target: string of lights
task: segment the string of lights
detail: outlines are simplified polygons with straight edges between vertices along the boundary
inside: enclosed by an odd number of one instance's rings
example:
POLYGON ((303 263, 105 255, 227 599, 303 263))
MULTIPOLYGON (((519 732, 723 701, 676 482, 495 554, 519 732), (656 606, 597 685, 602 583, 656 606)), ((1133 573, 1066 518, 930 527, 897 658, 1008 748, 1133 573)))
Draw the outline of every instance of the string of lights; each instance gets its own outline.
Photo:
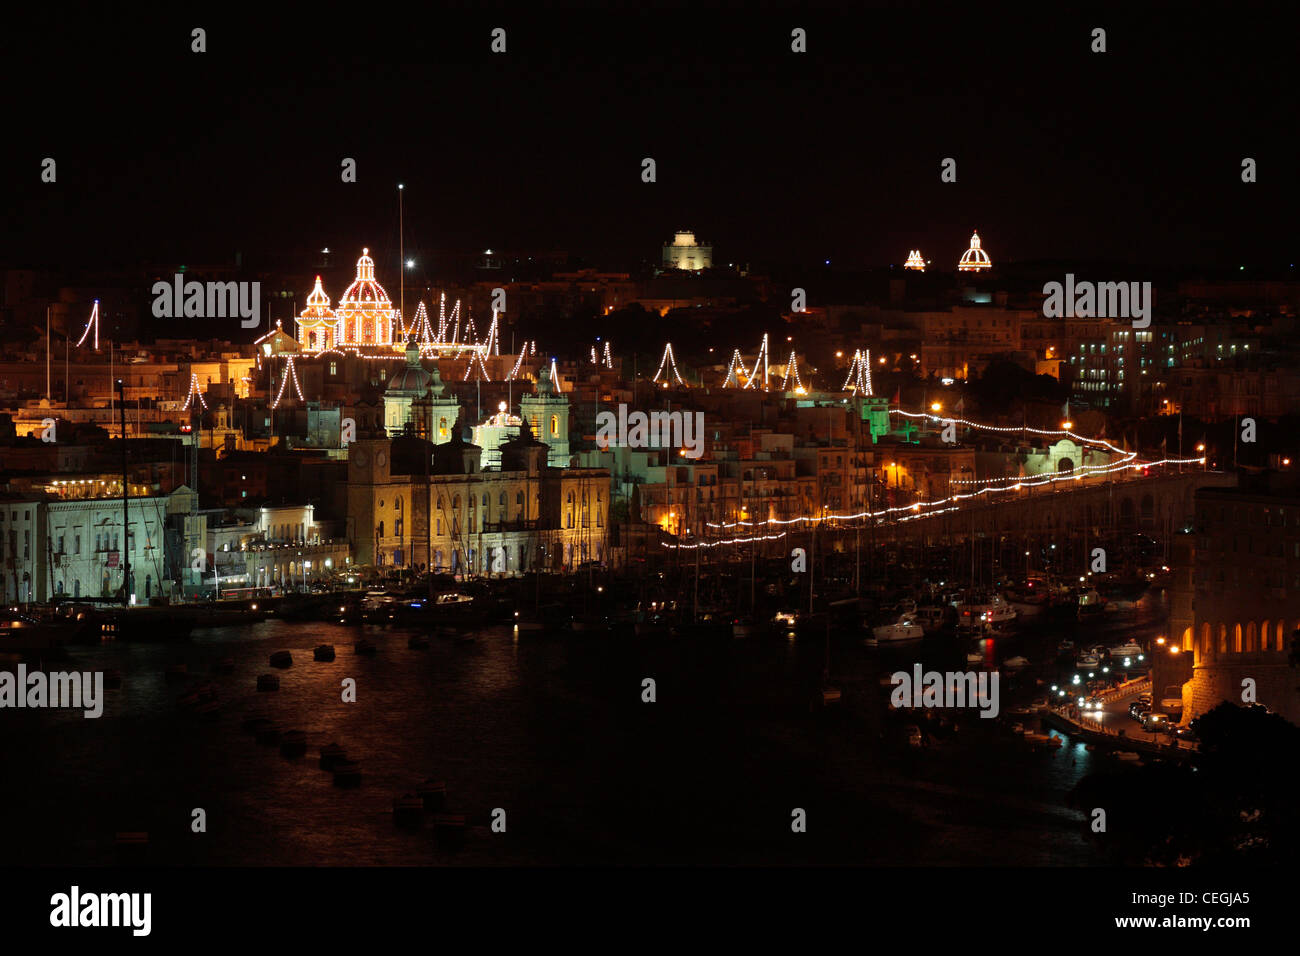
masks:
POLYGON ((664 375, 666 367, 670 367, 673 375, 678 385, 686 386, 686 384, 679 374, 675 361, 671 342, 667 342, 665 347, 659 368, 654 377, 653 382, 658 383, 662 375, 665 379, 664 386, 668 387, 669 383, 666 376, 664 375))

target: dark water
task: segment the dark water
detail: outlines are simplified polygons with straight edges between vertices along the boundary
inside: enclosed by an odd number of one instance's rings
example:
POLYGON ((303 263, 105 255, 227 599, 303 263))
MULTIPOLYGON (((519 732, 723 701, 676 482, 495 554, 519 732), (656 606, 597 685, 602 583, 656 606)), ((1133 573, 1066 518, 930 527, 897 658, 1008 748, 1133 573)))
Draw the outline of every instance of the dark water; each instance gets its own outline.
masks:
MULTIPOLYGON (((1099 862, 1081 835, 1080 816, 1065 806, 1065 793, 1103 757, 1068 742, 1056 753, 1033 753, 1000 722, 964 716, 959 733, 921 753, 902 750, 886 727, 884 675, 914 662, 964 669, 964 657, 942 643, 904 651, 873 651, 847 640, 831 644, 831 672, 844 700, 837 710, 814 714, 807 703, 824 667, 825 644, 770 637, 711 644, 570 636, 517 638, 509 626, 485 628, 468 644, 434 636, 428 650, 408 650, 406 630, 269 621, 254 626, 200 631, 184 644, 81 647, 55 669, 118 669, 125 677, 97 721, 68 710, 0 712, 4 776, 0 808, 8 825, 0 857, 5 863, 111 864, 119 860, 114 833, 147 830, 151 842, 138 858, 148 862, 294 865, 365 864, 672 863, 1086 864, 1099 862), (471 830, 458 853, 439 846, 428 820, 417 832, 397 828, 391 800, 432 774, 448 783, 448 809, 467 814, 471 830), (234 657, 235 673, 213 677, 223 705, 218 720, 205 721, 175 706, 185 685, 165 682, 164 669, 178 662, 205 678, 212 660, 234 657), (291 760, 240 730, 242 718, 260 712, 308 735, 308 754, 291 760), (317 765, 318 746, 335 740, 363 763, 360 789, 339 789, 317 765), (294 654, 277 693, 257 693, 254 684, 272 651, 294 654), (311 648, 322 641, 336 645, 336 662, 314 663, 311 648), (374 658, 355 656, 351 642, 363 635, 380 647, 374 658), (358 702, 341 702, 341 680, 356 679, 358 702), (807 833, 791 833, 792 809, 807 811, 807 833), (207 833, 191 833, 191 810, 206 810, 207 833), (506 810, 505 834, 487 828, 494 807, 506 810), (657 703, 642 703, 641 681, 657 681, 657 703)), ((1030 631, 989 649, 997 659, 1015 652, 1045 662, 1060 629, 1030 631)), ((1157 610, 1147 606, 1105 626, 1105 640, 1152 631, 1157 610)), ((1052 673, 1036 668, 1002 696, 1025 695, 1052 673)))

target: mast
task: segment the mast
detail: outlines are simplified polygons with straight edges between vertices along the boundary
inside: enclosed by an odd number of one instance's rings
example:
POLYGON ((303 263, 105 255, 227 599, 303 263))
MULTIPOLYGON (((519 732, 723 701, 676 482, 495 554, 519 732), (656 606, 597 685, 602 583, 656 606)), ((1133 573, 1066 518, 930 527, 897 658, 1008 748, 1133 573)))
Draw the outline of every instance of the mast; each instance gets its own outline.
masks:
POLYGON ((123 531, 123 606, 128 607, 130 603, 130 593, 131 573, 130 569, 129 510, 129 495, 124 390, 124 380, 120 379, 116 383, 118 393, 118 408, 120 417, 121 439, 122 443, 123 513, 124 526, 123 531))

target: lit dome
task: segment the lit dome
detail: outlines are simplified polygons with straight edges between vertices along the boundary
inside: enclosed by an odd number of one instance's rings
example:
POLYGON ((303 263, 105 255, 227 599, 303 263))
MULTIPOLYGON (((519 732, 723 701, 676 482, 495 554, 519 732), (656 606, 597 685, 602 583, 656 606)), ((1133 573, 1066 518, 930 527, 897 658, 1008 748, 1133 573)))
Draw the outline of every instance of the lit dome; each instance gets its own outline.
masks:
POLYGON ((919 250, 911 250, 909 254, 903 268, 920 271, 924 271, 926 265, 919 250))
POLYGON ((397 374, 393 375, 386 390, 386 394, 394 396, 404 396, 415 398, 423 396, 433 382, 433 375, 422 367, 418 347, 414 340, 409 340, 406 350, 407 364, 397 374))
POLYGON ((368 249, 363 249, 363 255, 358 259, 356 278, 340 299, 336 310, 343 342, 347 345, 391 345, 393 324, 396 314, 388 294, 375 279, 374 262, 368 255, 368 249))
POLYGON ((961 257, 958 267, 958 271, 979 271, 991 268, 992 264, 988 255, 981 247, 981 241, 977 232, 973 232, 970 247, 961 257))

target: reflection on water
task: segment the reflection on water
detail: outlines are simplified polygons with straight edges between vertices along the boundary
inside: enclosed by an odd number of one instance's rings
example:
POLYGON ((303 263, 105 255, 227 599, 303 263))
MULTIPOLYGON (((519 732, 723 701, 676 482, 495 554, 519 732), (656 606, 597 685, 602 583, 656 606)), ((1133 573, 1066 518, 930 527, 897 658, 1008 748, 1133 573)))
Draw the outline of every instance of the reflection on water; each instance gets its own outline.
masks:
MULTIPOLYGON (((1070 742, 1054 753, 1033 752, 997 721, 966 718, 958 734, 921 753, 902 752, 885 730, 883 676, 918 661, 929 667, 965 670, 964 650, 951 641, 873 652, 848 639, 831 642, 831 674, 845 695, 839 710, 813 715, 807 703, 826 663, 824 643, 755 638, 719 644, 575 637, 518 639, 510 626, 486 628, 468 643, 435 636, 426 650, 407 649, 409 630, 268 621, 254 626, 199 631, 184 644, 77 647, 61 669, 118 669, 125 677, 97 721, 73 712, 10 710, 0 714, 8 777, 0 807, 12 825, 0 855, 5 863, 113 863, 117 831, 148 831, 146 860, 165 863, 290 864, 801 862, 932 864, 1082 864, 1096 862, 1063 798, 1099 757, 1070 742), (472 830, 459 853, 439 848, 429 820, 416 832, 394 826, 391 801, 431 775, 448 782, 448 809, 467 814, 472 830), (241 730, 242 719, 260 713, 308 735, 308 755, 288 760, 241 730), (176 663, 217 686, 222 708, 209 722, 176 707, 185 683, 166 681, 165 670, 176 663), (362 763, 361 788, 341 790, 317 764, 318 747, 335 740, 362 763), (275 694, 254 690, 272 652, 288 649, 294 657, 275 694), (314 662, 312 648, 323 641, 337 646, 334 663, 314 662), (375 657, 357 656, 351 644, 362 635, 379 645, 375 657), (808 833, 790 833, 791 810, 807 810, 808 833), (192 809, 206 810, 207 834, 190 832, 192 809), (505 808, 507 833, 489 832, 490 813, 505 808), (641 681, 657 681, 657 703, 641 702, 641 681), (208 677, 211 663, 232 657, 234 672, 208 677), (357 703, 343 703, 341 681, 356 679, 357 703)), ((1060 637, 1088 638, 1069 622, 985 644, 988 663, 1023 653, 1033 665, 1003 688, 1004 701, 1034 692, 1060 637)), ((1148 606, 1118 624, 1088 625, 1100 639, 1155 631, 1158 615, 1148 606)))

